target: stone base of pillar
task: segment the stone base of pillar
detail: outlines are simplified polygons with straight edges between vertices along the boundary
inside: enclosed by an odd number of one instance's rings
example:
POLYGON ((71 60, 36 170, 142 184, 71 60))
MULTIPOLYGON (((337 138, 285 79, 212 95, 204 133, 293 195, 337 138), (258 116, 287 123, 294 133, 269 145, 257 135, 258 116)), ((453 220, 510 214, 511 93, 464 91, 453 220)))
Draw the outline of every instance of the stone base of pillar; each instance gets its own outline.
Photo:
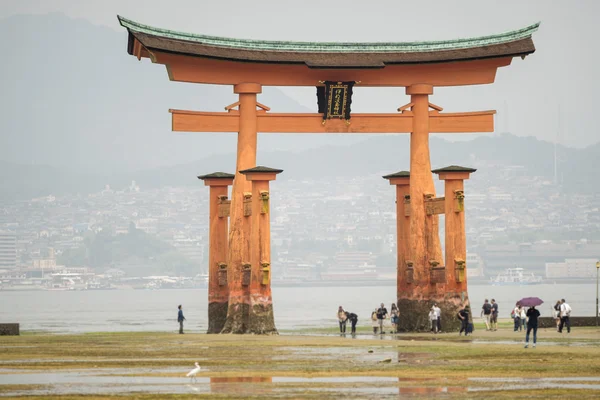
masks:
MULTIPOLYGON (((461 326, 461 322, 456 315, 464 305, 468 303, 468 297, 465 292, 464 297, 460 295, 448 295, 442 296, 438 299, 434 298, 430 299, 398 299, 397 305, 400 312, 398 327, 398 331, 403 332, 426 332, 431 330, 431 323, 429 319, 429 313, 432 307, 435 303, 441 310, 441 324, 442 332, 458 332, 461 326)), ((470 322, 472 322, 472 316, 470 315, 470 322)))
POLYGON ((216 334, 221 333, 225 324, 227 318, 228 306, 228 302, 215 302, 209 303, 208 310, 208 318, 209 324, 207 332, 209 334, 216 334))
POLYGON ((248 322, 248 333, 267 335, 277 335, 278 332, 275 326, 272 301, 270 297, 268 298, 264 298, 252 299, 248 322))
POLYGON ((229 303, 227 311, 227 318, 224 326, 221 333, 244 334, 249 332, 247 330, 248 326, 248 318, 250 307, 250 305, 245 303, 237 303, 233 304, 229 303))

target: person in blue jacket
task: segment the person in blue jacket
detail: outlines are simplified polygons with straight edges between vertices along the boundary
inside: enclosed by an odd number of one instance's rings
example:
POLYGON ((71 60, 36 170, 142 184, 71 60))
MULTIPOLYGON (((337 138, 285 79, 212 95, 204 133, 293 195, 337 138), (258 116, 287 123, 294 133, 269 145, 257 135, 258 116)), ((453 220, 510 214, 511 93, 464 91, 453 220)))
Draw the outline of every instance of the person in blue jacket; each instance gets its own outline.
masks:
POLYGON ((178 316, 177 320, 179 324, 180 328, 179 329, 179 334, 183 334, 183 322, 185 319, 184 315, 183 314, 182 307, 180 304, 178 307, 178 316))

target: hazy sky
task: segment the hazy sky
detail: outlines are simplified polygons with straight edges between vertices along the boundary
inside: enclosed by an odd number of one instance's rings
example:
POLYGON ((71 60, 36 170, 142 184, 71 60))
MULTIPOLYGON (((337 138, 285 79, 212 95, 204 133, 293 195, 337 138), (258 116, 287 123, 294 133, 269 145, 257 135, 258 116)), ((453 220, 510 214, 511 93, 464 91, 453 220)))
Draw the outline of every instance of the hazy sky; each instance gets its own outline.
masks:
MULTIPOLYGON (((164 1, 146 0, 142 1, 108 0, 99 1, 49 0, 3 0, 0 4, 0 18, 16 14, 59 12, 122 31, 116 19, 117 14, 146 24, 177 30, 224 36, 261 39, 319 41, 400 41, 444 39, 492 34, 523 27, 538 21, 542 22, 541 28, 533 37, 537 52, 524 60, 514 59, 512 65, 499 70, 495 85, 436 89, 431 101, 451 111, 499 110, 496 132, 508 131, 521 136, 531 135, 553 142, 557 136, 559 119, 562 127, 559 143, 580 147, 598 142, 597 128, 594 120, 596 92, 600 89, 600 82, 594 74, 598 63, 600 1, 588 0, 567 1, 537 0, 477 0, 403 1, 399 0, 361 1, 258 1, 164 1)), ((391 112, 407 101, 402 88, 384 89, 365 88, 357 90, 354 111, 367 112, 391 112)), ((314 108, 314 88, 284 88, 285 92, 304 104, 314 108)))

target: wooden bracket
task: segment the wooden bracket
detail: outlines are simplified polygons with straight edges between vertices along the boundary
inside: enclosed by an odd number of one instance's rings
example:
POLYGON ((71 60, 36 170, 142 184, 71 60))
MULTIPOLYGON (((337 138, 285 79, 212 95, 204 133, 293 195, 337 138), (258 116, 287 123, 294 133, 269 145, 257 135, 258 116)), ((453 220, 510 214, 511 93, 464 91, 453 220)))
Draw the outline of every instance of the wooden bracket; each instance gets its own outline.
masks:
MULTIPOLYGON (((239 112, 239 110, 240 102, 238 101, 236 102, 231 104, 225 107, 224 109, 229 112, 239 112), (235 108, 237 107, 238 109, 235 108)), ((267 106, 261 103, 257 102, 256 104, 259 109, 258 112, 266 112, 272 110, 267 106)))
POLYGON ((261 284, 264 285, 268 285, 270 282, 270 262, 261 261, 262 272, 262 279, 261 284))
POLYGON ((466 264, 465 260, 456 258, 454 261, 455 263, 455 281, 458 283, 464 282, 466 278, 466 264))
POLYGON ((266 112, 272 110, 270 109, 271 108, 258 102, 256 103, 258 108, 259 107, 261 110, 259 111, 266 112))
POLYGON ((234 111, 239 111, 234 109, 237 107, 239 107, 240 103, 239 101, 236 102, 231 104, 225 107, 224 109, 229 112, 234 111))
POLYGON ((227 196, 218 196, 220 197, 224 197, 219 199, 218 206, 218 217, 221 218, 225 217, 229 217, 230 215, 231 200, 227 200, 227 196))
POLYGON ((454 193, 454 212, 460 213, 459 212, 464 212, 464 191, 460 190, 455 190, 454 193))
POLYGON ((409 283, 413 283, 414 281, 414 273, 413 262, 408 260, 406 262, 406 282, 409 283))
POLYGON ((405 217, 409 217, 411 214, 411 207, 410 194, 409 196, 408 194, 404 196, 404 211, 405 209, 404 215, 405 217))
POLYGON ((434 110, 429 113, 435 115, 439 114, 439 112, 443 111, 443 108, 432 103, 428 103, 429 107, 433 109, 434 110))
POLYGON ((426 215, 436 215, 445 213, 445 197, 441 197, 437 198, 433 197, 427 197, 424 201, 426 211, 426 215))
POLYGON ((267 214, 269 211, 269 192, 267 191, 260 191, 261 210, 260 214, 267 214))
POLYGON ((242 285, 245 286, 249 286, 251 282, 251 264, 246 262, 242 264, 242 285))
POLYGON ((397 111, 401 113, 409 112, 413 112, 412 111, 407 109, 414 107, 414 102, 411 102, 398 108, 397 111))
POLYGON ((219 287, 220 286, 226 286, 227 284, 227 264, 223 262, 218 262, 220 263, 217 263, 219 268, 218 271, 217 279, 219 287))
POLYGON ((248 217, 252 215, 252 194, 248 192, 244 192, 243 197, 244 195, 243 205, 244 217, 248 217))
POLYGON ((430 270, 430 283, 433 284, 443 284, 447 283, 446 274, 446 270, 445 266, 439 266, 431 264, 431 260, 429 264, 433 267, 430 270))

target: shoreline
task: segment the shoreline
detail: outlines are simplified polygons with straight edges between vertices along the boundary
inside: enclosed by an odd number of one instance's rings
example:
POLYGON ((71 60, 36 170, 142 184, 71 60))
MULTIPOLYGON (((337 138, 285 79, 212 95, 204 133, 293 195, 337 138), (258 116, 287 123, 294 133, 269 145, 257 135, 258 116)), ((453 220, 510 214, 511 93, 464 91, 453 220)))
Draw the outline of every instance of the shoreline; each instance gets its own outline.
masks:
MULTIPOLYGON (((397 285, 395 280, 349 280, 345 281, 317 281, 295 282, 282 282, 272 281, 272 288, 330 288, 347 287, 393 287, 397 285)), ((148 291, 161 290, 178 290, 201 289, 208 289, 206 285, 186 287, 145 288, 141 287, 135 287, 124 285, 116 285, 112 288, 88 289, 73 288, 69 289, 60 289, 40 287, 10 287, 8 286, 0 287, 0 292, 37 292, 41 291, 70 292, 105 291, 124 290, 148 291)), ((512 288, 519 287, 534 287, 540 285, 553 285, 557 286, 568 285, 586 285, 590 283, 589 279, 567 279, 553 280, 545 279, 539 283, 531 284, 495 284, 487 280, 481 280, 472 279, 468 281, 469 286, 483 286, 512 288)))

